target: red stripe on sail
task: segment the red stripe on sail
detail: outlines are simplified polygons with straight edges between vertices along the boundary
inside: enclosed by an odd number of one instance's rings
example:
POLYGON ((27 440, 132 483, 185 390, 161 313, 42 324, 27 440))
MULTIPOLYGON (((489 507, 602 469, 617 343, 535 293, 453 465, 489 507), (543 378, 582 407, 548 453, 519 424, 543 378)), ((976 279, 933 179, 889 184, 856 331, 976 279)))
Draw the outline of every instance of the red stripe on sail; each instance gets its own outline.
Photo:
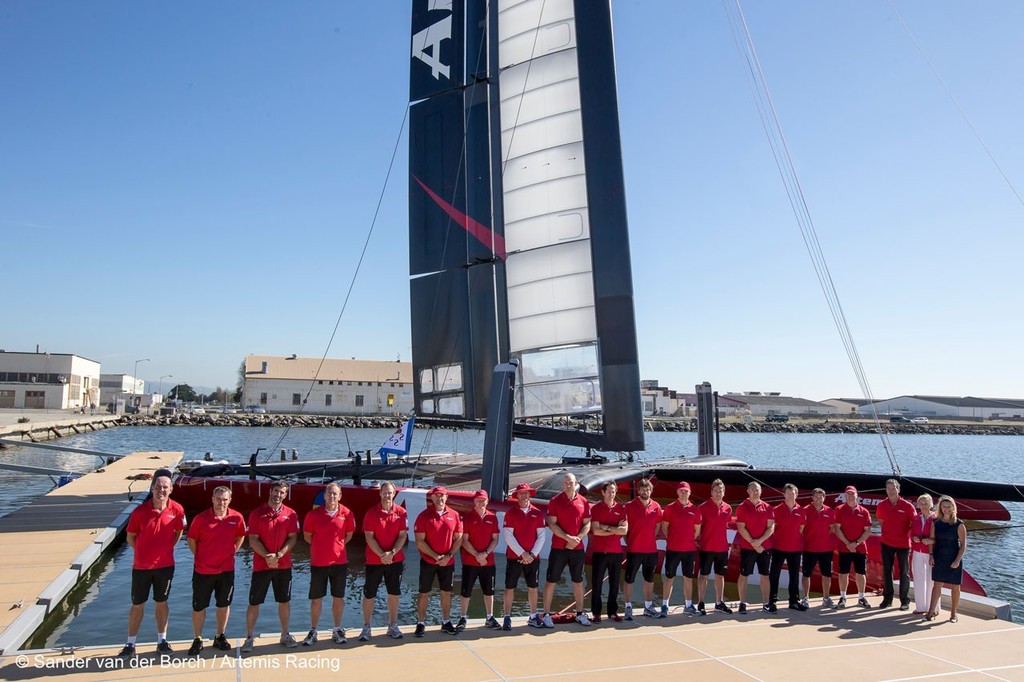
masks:
POLYGON ((502 260, 506 260, 506 254, 504 238, 489 228, 463 213, 445 201, 414 175, 414 180, 423 188, 434 202, 441 208, 458 224, 480 242, 489 248, 493 248, 494 254, 502 260))

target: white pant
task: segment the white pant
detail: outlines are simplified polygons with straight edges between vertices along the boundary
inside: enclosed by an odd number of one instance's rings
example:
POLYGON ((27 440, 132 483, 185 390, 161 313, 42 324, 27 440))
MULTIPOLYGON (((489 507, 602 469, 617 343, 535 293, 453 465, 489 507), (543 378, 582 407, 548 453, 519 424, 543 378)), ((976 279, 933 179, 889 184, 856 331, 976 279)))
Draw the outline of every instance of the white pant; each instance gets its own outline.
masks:
MULTIPOLYGON (((913 551, 911 558, 911 570, 913 581, 915 600, 915 610, 926 612, 930 610, 930 602, 933 585, 930 562, 931 555, 926 552, 913 551)), ((941 610, 941 599, 939 604, 936 608, 937 612, 941 610)))

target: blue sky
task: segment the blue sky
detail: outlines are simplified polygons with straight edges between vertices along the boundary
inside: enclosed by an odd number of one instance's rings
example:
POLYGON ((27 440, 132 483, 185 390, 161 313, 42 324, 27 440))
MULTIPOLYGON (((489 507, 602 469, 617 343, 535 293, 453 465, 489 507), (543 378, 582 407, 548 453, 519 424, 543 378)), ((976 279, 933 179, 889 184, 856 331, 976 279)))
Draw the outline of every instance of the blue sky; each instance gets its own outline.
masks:
MULTIPOLYGON (((130 372, 141 357, 140 376, 153 382, 167 374, 196 386, 232 385, 245 354, 322 355, 342 307, 400 131, 408 90, 408 2, 98 2, 5 0, 0 11, 0 225, 4 302, 0 348, 75 353, 100 361, 105 372, 130 372)), ((743 8, 829 265, 875 394, 952 394, 1024 397, 1017 346, 1024 333, 1020 310, 1024 209, 942 89, 886 2, 747 2, 743 8)), ((861 395, 815 277, 765 139, 721 3, 636 0, 613 3, 622 133, 642 375, 683 391, 707 379, 721 391, 765 390, 819 399, 861 395)), ((1024 41, 1024 3, 1007 2, 893 1, 1018 192, 1024 193, 1024 41)), ((404 135, 374 233, 330 356, 410 360, 408 321, 406 139, 404 135)))

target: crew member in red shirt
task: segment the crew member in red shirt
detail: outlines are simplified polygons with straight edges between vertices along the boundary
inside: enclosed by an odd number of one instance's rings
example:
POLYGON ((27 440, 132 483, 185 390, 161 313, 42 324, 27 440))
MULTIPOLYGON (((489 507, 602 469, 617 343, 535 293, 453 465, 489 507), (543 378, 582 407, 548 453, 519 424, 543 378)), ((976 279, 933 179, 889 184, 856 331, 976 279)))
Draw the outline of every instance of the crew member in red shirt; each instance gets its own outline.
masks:
POLYGON ((866 541, 871 532, 871 522, 870 513, 858 501, 857 489, 853 486, 847 486, 845 490, 845 502, 836 507, 833 529, 839 544, 839 576, 840 598, 836 608, 846 607, 846 597, 851 567, 855 573, 856 584, 859 592, 858 605, 867 608, 871 607, 865 596, 866 578, 866 541))
POLYGON ((232 495, 230 488, 218 485, 213 491, 212 508, 197 515, 188 529, 187 540, 189 548, 194 554, 192 617, 194 639, 188 653, 196 657, 203 648, 202 631, 211 597, 216 594, 216 635, 212 644, 218 649, 228 652, 233 646, 226 638, 225 633, 234 590, 234 554, 244 541, 246 533, 245 521, 241 514, 229 507, 232 495))
POLYGON ((394 639, 401 639, 403 635, 397 622, 402 577, 404 569, 404 554, 402 550, 408 539, 408 523, 406 509, 394 503, 396 490, 394 484, 386 481, 380 487, 381 503, 368 510, 363 520, 363 528, 366 544, 366 574, 364 583, 363 616, 364 625, 359 638, 360 641, 369 641, 371 634, 371 623, 375 600, 381 581, 385 582, 389 620, 387 635, 394 639))
POLYGON ((899 581, 900 611, 909 610, 910 602, 909 592, 910 584, 909 558, 911 542, 911 530, 916 513, 915 505, 899 496, 900 484, 896 479, 887 479, 886 484, 887 497, 880 502, 876 510, 876 515, 881 527, 881 553, 884 580, 883 599, 878 608, 889 608, 892 604, 894 594, 893 573, 894 563, 898 562, 900 576, 899 581))
POLYGON ((699 549, 700 569, 698 580, 698 591, 699 599, 697 610, 702 615, 706 615, 704 600, 709 575, 714 569, 715 575, 714 586, 716 595, 715 610, 729 615, 733 611, 724 601, 724 589, 729 550, 728 525, 732 518, 732 510, 729 504, 724 502, 724 483, 719 479, 715 479, 711 486, 711 497, 699 506, 701 518, 700 545, 699 549))
POLYGON ((691 601, 697 549, 697 539, 701 532, 701 520, 699 508, 690 502, 691 487, 685 480, 677 485, 677 500, 665 506, 661 526, 662 534, 666 537, 665 572, 662 591, 663 601, 662 609, 667 611, 672 592, 674 579, 677 569, 681 570, 685 601, 684 614, 697 615, 697 610, 691 601))
POLYGON ((545 540, 544 530, 546 526, 544 514, 530 502, 531 496, 535 491, 526 483, 519 483, 512 493, 517 505, 505 513, 503 533, 507 548, 506 559, 503 630, 512 630, 511 609, 514 596, 514 591, 522 575, 527 585, 528 605, 530 613, 527 624, 531 627, 543 628, 542 615, 537 609, 537 602, 540 567, 540 556, 545 540))
POLYGON ((134 551, 131 592, 132 604, 129 614, 127 642, 118 655, 122 657, 135 656, 137 635, 144 615, 144 606, 152 586, 158 639, 157 652, 170 653, 172 649, 167 641, 167 627, 169 614, 167 602, 174 573, 174 546, 180 539, 186 525, 184 510, 178 503, 170 499, 172 488, 171 473, 163 468, 154 473, 150 497, 131 512, 127 526, 127 543, 134 551))
POLYGON ((578 491, 578 484, 574 474, 568 472, 563 478, 563 490, 548 502, 546 522, 552 533, 552 541, 543 599, 544 607, 543 625, 547 628, 555 627, 550 612, 555 586, 567 565, 569 568, 576 608, 576 622, 584 626, 590 626, 591 622, 583 609, 584 599, 583 581, 584 577, 585 549, 583 541, 589 532, 591 521, 590 505, 578 491))
POLYGON ((600 622, 602 611, 602 585, 607 574, 608 580, 607 614, 610 619, 617 621, 623 620, 618 614, 617 602, 623 551, 622 538, 626 535, 628 528, 625 505, 619 504, 616 500, 618 486, 616 482, 610 480, 602 490, 602 500, 591 507, 591 536, 590 541, 592 571, 590 584, 593 622, 600 622))
POLYGON ((752 481, 747 485, 748 499, 739 505, 736 511, 737 538, 740 549, 740 574, 737 581, 737 587, 740 598, 739 613, 743 614, 747 612, 746 600, 748 579, 756 565, 760 577, 759 582, 763 602, 762 606, 763 610, 774 613, 778 608, 769 600, 770 587, 764 578, 770 574, 771 558, 769 539, 774 532, 774 514, 770 505, 760 499, 761 487, 756 481, 752 481))
POLYGON ((495 576, 495 566, 494 551, 499 541, 499 524, 496 514, 487 510, 488 496, 486 490, 480 489, 474 495, 473 502, 474 508, 462 516, 463 536, 461 545, 462 573, 461 598, 461 613, 456 628, 458 632, 465 629, 469 604, 474 584, 479 581, 486 613, 485 626, 491 629, 502 628, 493 615, 495 576))
POLYGON ((644 616, 663 618, 669 614, 666 606, 656 612, 653 605, 653 582, 658 553, 656 534, 662 519, 662 509, 659 503, 651 499, 653 488, 651 481, 647 479, 641 479, 637 484, 638 496, 626 504, 626 514, 628 529, 626 536, 626 561, 624 581, 625 614, 626 620, 632 620, 632 589, 638 570, 642 571, 644 604, 644 616))
POLYGON ((253 552, 253 572, 250 587, 248 608, 246 614, 246 638, 242 647, 243 652, 253 651, 255 630, 260 608, 266 597, 269 588, 273 586, 274 598, 278 605, 278 615, 281 628, 280 645, 293 649, 297 644, 289 629, 292 580, 292 551, 297 541, 300 528, 297 513, 283 503, 289 495, 289 485, 283 481, 277 481, 271 484, 268 502, 251 512, 248 521, 249 544, 253 552))
POLYGON ((836 608, 830 595, 833 558, 836 540, 833 530, 835 523, 835 514, 832 508, 824 505, 826 493, 822 488, 815 488, 812 492, 812 502, 805 507, 804 550, 802 558, 804 605, 808 607, 807 596, 810 592, 811 577, 816 566, 820 569, 823 599, 822 606, 828 608, 836 608))
POLYGON ((785 500, 774 508, 775 529, 772 538, 769 602, 773 605, 777 604, 783 562, 787 565, 788 576, 789 608, 801 611, 807 610, 806 604, 800 600, 800 569, 803 547, 803 534, 806 522, 805 512, 801 506, 797 504, 798 489, 795 485, 787 483, 783 489, 785 500))
POLYGON ((303 537, 310 546, 310 584, 309 591, 311 628, 303 642, 303 646, 311 646, 318 641, 318 625, 322 610, 322 602, 327 593, 327 587, 330 582, 333 622, 332 641, 337 644, 347 644, 346 634, 342 624, 347 573, 347 545, 355 531, 355 518, 351 510, 341 504, 342 492, 338 483, 328 483, 324 490, 324 505, 308 512, 303 523, 303 537))
POLYGON ((425 633, 425 619, 429 596, 436 578, 441 594, 442 625, 441 631, 454 636, 458 632, 450 619, 455 558, 461 544, 464 530, 460 514, 446 507, 447 491, 443 486, 435 486, 429 493, 431 504, 417 516, 414 526, 416 544, 420 554, 419 596, 417 607, 418 621, 414 635, 422 638, 425 633))

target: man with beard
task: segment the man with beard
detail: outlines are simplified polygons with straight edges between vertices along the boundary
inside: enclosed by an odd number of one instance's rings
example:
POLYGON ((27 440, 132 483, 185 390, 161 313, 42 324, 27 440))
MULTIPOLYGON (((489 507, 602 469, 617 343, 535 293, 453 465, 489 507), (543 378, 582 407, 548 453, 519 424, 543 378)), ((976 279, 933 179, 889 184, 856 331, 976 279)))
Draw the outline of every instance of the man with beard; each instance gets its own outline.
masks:
POLYGON ((624 598, 626 603, 625 610, 626 620, 632 620, 632 588, 638 570, 642 572, 644 604, 644 616, 662 618, 667 617, 668 608, 664 607, 656 611, 653 606, 653 582, 658 552, 656 541, 656 533, 662 518, 662 509, 659 503, 651 499, 653 488, 651 481, 647 479, 641 479, 637 485, 638 496, 626 504, 626 519, 628 527, 626 538, 626 556, 624 598))
POLYGON ((530 502, 531 496, 535 491, 526 483, 519 483, 512 493, 517 505, 505 513, 503 532, 507 547, 506 559, 503 630, 512 630, 511 611, 515 589, 522 575, 527 587, 529 613, 528 626, 538 628, 543 627, 542 616, 537 609, 537 603, 540 567, 540 555, 545 540, 544 531, 546 525, 544 514, 530 502))

